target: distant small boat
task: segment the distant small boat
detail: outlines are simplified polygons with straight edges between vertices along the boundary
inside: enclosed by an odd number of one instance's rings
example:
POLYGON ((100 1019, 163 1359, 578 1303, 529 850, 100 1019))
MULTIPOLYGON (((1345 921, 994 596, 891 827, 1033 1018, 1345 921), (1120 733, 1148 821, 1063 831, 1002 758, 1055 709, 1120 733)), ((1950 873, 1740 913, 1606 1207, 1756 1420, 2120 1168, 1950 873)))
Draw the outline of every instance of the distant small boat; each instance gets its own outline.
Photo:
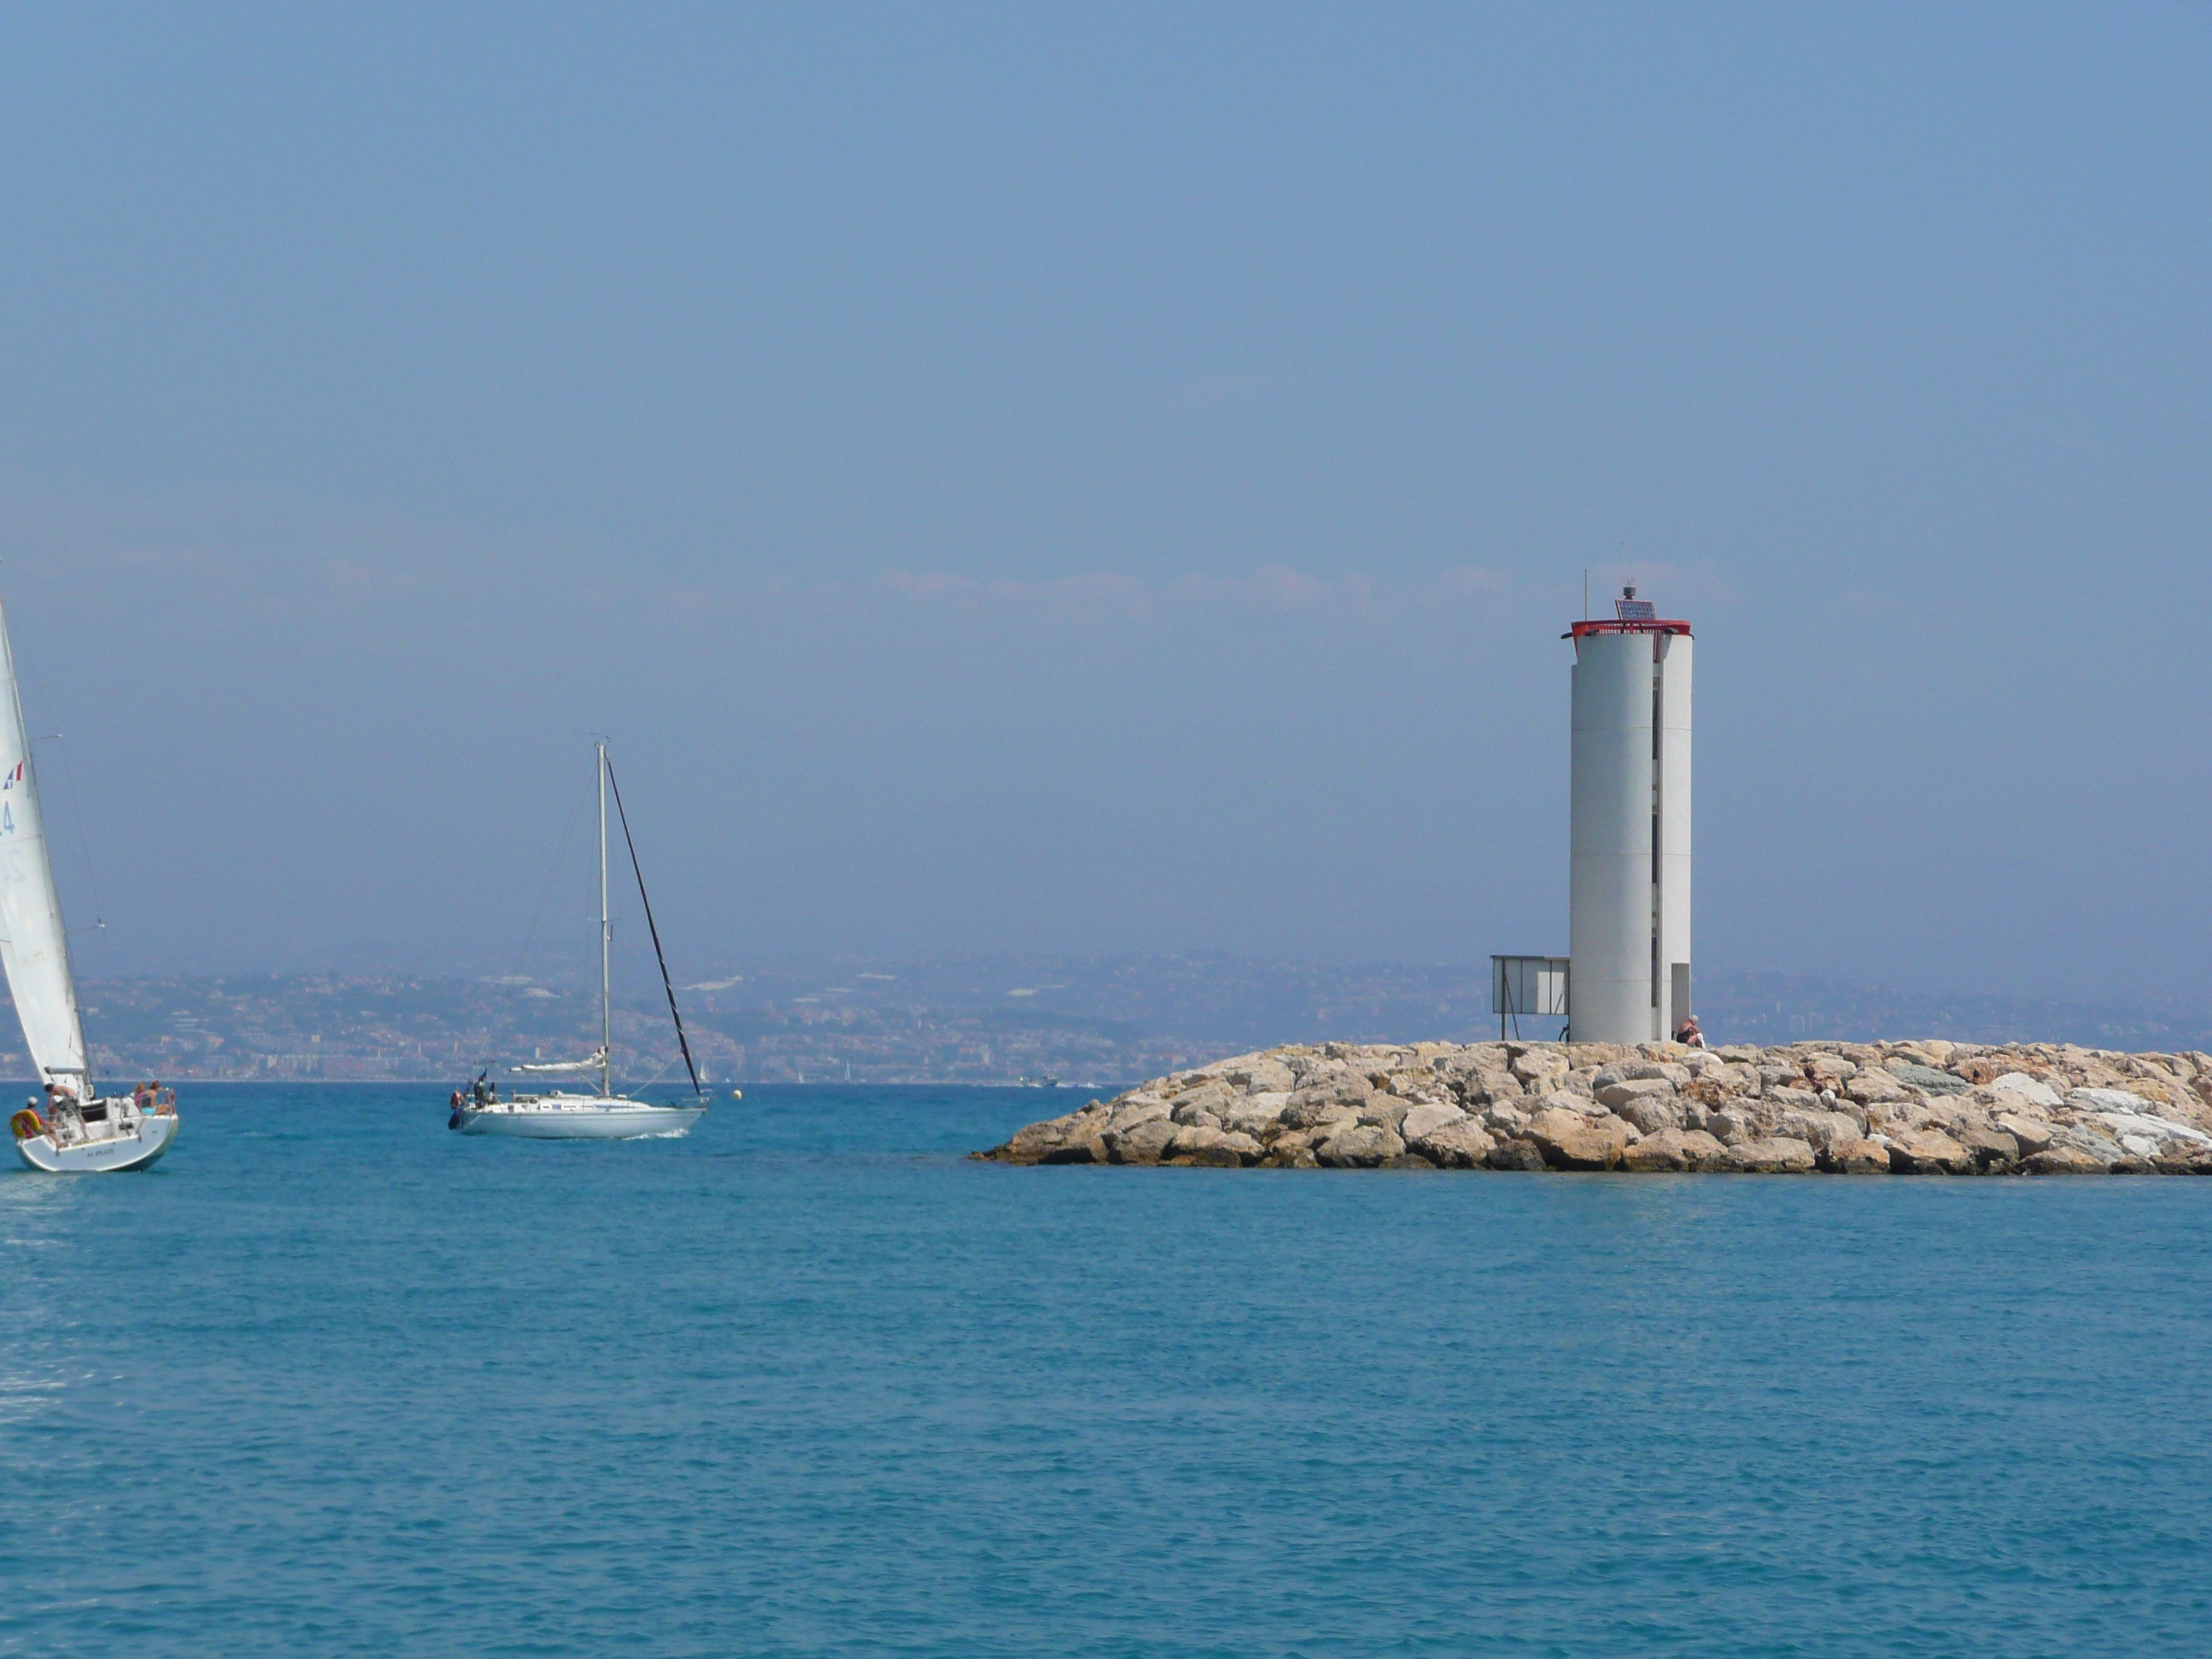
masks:
POLYGON ((172 1091, 147 1085, 128 1096, 102 1097, 94 1091, 58 897, 52 873, 4 613, 0 616, 0 957, 31 1059, 45 1080, 44 1091, 12 1115, 11 1127, 18 1155, 33 1170, 52 1173, 121 1172, 150 1167, 174 1144, 179 1126, 172 1091))
POLYGON ((707 1107, 697 1070, 690 1054, 617 785, 613 793, 662 976, 675 1030, 697 1103, 658 1104, 615 1094, 611 1086, 611 927, 608 897, 606 808, 612 774, 603 741, 595 746, 599 796, 599 927, 602 977, 602 1041, 596 1053, 574 1061, 516 1065, 513 1073, 529 1075, 598 1073, 598 1093, 516 1094, 502 1098, 483 1076, 451 1098, 448 1128, 460 1133, 540 1139, 615 1139, 682 1136, 704 1115, 707 1107))

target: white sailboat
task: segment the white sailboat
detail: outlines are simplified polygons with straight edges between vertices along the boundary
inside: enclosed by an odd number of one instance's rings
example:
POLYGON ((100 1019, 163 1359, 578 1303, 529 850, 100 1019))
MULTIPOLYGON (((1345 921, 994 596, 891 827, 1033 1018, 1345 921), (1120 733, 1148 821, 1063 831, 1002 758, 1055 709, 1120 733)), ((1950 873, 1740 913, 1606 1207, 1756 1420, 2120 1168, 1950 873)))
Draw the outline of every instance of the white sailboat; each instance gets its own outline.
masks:
POLYGON ((33 767, 3 611, 0 612, 0 957, 31 1060, 45 1081, 43 1091, 12 1116, 10 1126, 20 1158, 33 1170, 58 1173, 119 1172, 149 1167, 173 1146, 179 1127, 172 1091, 146 1086, 123 1097, 100 1097, 93 1088, 59 902, 43 827, 33 767))
POLYGON ((692 1081, 696 1103, 655 1103, 614 1094, 611 1085, 611 930, 608 901, 607 807, 611 773, 604 741, 596 745, 599 817, 602 1041, 596 1053, 578 1060, 515 1066, 518 1075, 598 1074, 597 1094, 556 1091, 543 1094, 517 1093, 503 1097, 481 1077, 470 1090, 456 1092, 450 1103, 449 1128, 459 1133, 540 1139, 608 1139, 681 1136, 705 1114, 705 1102, 681 1021, 617 785, 614 795, 685 1066, 692 1081))

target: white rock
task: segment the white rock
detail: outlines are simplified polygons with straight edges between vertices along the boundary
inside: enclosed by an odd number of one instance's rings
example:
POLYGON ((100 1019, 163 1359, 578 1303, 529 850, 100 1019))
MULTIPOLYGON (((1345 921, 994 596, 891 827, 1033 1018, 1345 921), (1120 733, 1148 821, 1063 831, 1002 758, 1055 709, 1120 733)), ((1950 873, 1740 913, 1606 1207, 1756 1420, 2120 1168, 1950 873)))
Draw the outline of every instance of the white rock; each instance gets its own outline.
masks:
POLYGON ((2150 1102, 2142 1096, 2121 1090, 2087 1087, 2071 1090, 2065 1097, 2065 1104, 2078 1110, 2099 1113, 2124 1113, 2156 1116, 2150 1102))
MULTIPOLYGON (((2130 1137, 2149 1139, 2155 1144, 2174 1139, 2212 1146, 2212 1133, 2137 1111, 2096 1110, 2087 1114, 2116 1133, 2122 1145, 2136 1151, 2130 1143, 2130 1137)), ((2075 1104, 2075 1097, 2091 1093, 2106 1093, 2110 1091, 2081 1090, 2069 1094, 2068 1104, 2075 1104)))
POLYGON ((2039 1079, 2022 1073, 2014 1072, 2006 1073, 1994 1079, 1989 1087, 1998 1090, 2008 1090, 2038 1105, 2051 1109, 2063 1103, 2057 1093, 2039 1079))

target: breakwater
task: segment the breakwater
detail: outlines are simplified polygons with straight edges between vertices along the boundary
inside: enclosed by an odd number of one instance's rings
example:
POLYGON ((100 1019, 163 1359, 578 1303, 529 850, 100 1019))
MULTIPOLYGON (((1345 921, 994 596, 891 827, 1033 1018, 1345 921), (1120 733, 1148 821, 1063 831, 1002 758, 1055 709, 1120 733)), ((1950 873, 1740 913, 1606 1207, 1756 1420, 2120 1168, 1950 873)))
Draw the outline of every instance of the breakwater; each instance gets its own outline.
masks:
POLYGON ((1989 1047, 1931 1040, 1867 1043, 1815 1042, 1775 1048, 1504 1042, 1291 1046, 1246 1054, 1159 1078, 1066 1115, 1030 1124, 977 1158, 1018 1164, 1881 1174, 2212 1174, 2212 1054, 2129 1054, 2045 1043, 1989 1047))

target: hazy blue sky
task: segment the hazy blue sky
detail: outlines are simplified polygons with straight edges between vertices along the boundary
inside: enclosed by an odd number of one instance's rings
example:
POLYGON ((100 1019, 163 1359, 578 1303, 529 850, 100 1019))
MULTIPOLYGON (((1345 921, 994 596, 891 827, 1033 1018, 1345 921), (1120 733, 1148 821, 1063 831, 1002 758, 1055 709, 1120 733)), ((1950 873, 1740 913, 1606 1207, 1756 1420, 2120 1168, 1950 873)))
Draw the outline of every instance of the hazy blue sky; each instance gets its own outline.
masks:
POLYGON ((1990 988, 2212 991, 2207 872, 2212 15, 2201 8, 454 8, 69 7, 0 13, 0 568, 42 751, 72 920, 108 916, 87 969, 493 963, 518 943, 599 729, 613 734, 669 933, 690 969, 837 951, 1225 949, 1327 958, 1454 958, 1565 947, 1566 621, 1625 573, 1698 626, 1698 962, 1990 988))

